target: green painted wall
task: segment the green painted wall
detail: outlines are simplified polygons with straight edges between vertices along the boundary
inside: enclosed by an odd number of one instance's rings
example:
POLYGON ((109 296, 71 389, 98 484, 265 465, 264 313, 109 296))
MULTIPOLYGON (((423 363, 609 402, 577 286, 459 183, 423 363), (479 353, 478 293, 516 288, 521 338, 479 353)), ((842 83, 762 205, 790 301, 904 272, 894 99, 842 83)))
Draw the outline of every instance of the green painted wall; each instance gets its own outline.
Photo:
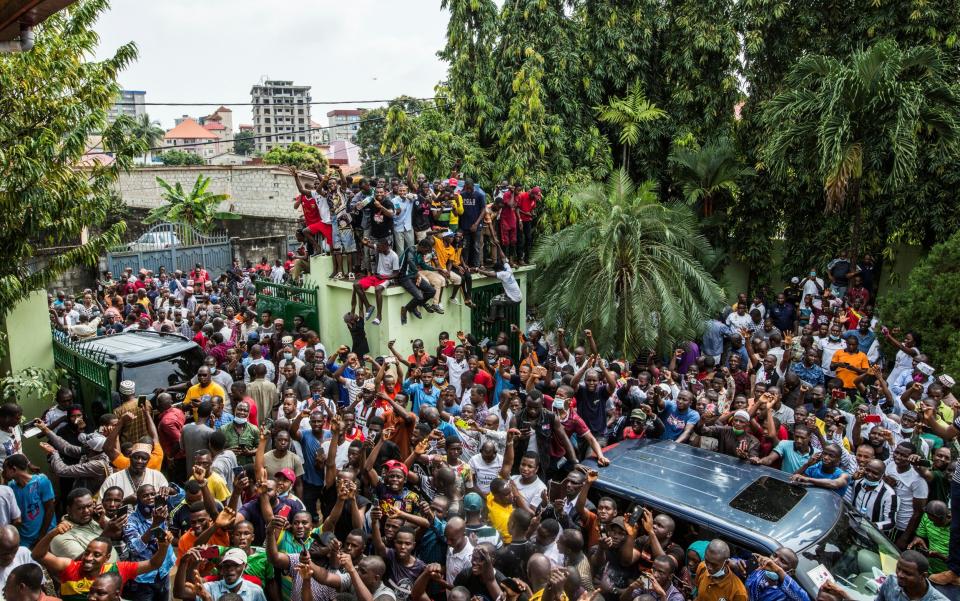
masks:
MULTIPOLYGON (((409 351, 411 340, 421 338, 428 349, 436 345, 438 332, 447 331, 453 339, 457 331, 469 332, 471 328, 471 310, 462 305, 448 303, 449 290, 445 289, 443 295, 444 315, 434 314, 421 311, 423 318, 419 319, 409 316, 407 325, 400 324, 400 308, 410 300, 409 294, 399 286, 393 286, 384 291, 382 323, 378 326, 366 321, 366 333, 372 356, 390 354, 387 346, 388 340, 396 340, 398 352, 405 353, 409 351)), ((328 256, 312 257, 310 274, 305 275, 306 284, 318 288, 318 309, 320 318, 321 340, 330 353, 339 344, 350 344, 351 336, 342 318, 350 309, 353 282, 348 280, 331 280, 327 276, 332 270, 332 259, 328 256)), ((515 274, 524 296, 520 309, 521 328, 526 327, 527 280, 534 267, 524 267, 515 269, 515 274)), ((475 287, 493 283, 500 284, 495 279, 480 277, 473 280, 475 287)), ((371 289, 367 294, 370 303, 375 306, 375 296, 371 289)))

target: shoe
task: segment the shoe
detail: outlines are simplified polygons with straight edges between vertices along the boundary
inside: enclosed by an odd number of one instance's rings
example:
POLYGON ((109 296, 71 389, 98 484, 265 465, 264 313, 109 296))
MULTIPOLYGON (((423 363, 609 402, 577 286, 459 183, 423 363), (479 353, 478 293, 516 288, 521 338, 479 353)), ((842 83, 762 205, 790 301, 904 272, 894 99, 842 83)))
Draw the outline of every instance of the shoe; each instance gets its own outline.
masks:
POLYGON ((409 312, 415 317, 418 319, 422 319, 422 314, 416 309, 411 309, 409 312))
POLYGON ((476 304, 471 301, 473 300, 466 300, 465 302, 464 300, 464 305, 472 309, 475 308, 476 304))
POLYGON ((365 315, 365 321, 369 321, 373 315, 375 311, 375 307, 371 306, 366 310, 365 315))
POLYGON ((347 278, 350 280, 355 280, 355 275, 353 272, 349 272, 351 273, 348 273, 347 278))
POLYGON ((462 304, 459 298, 455 297, 449 299, 449 303, 455 305, 460 305, 462 304))
POLYGON ((407 323, 407 311, 405 307, 401 308, 400 315, 401 321, 401 325, 406 325, 407 323))
POLYGON ((426 304, 422 306, 426 311, 431 313, 435 313, 436 311, 433 305, 426 304))
POLYGON ((952 585, 955 586, 960 586, 960 576, 959 576, 950 570, 932 575, 929 578, 930 582, 942 586, 952 585))
POLYGON ((441 304, 434 304, 433 307, 433 311, 436 313, 440 314, 444 314, 444 310, 441 304))
POLYGON ((378 326, 381 324, 381 320, 379 318, 375 318, 372 320, 372 324, 378 326))

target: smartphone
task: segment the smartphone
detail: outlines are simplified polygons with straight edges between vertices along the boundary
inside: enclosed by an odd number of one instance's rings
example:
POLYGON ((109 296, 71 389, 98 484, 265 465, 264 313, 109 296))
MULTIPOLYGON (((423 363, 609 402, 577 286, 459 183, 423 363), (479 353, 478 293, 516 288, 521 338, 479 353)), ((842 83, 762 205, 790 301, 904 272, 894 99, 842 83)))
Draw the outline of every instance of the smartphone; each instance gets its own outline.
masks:
POLYGON ((643 514, 643 507, 639 505, 636 505, 628 518, 628 522, 632 525, 636 526, 639 522, 643 514))
POLYGON ((865 416, 864 421, 867 423, 878 424, 882 423, 882 417, 879 415, 873 414, 869 414, 865 416))
POLYGON ((831 396, 833 399, 840 400, 846 398, 846 392, 842 389, 836 388, 831 391, 831 396))
POLYGON ((22 438, 32 438, 37 436, 42 432, 39 428, 35 426, 31 426, 22 432, 22 438))
POLYGON ((237 466, 233 468, 233 474, 235 478, 245 473, 245 468, 241 466, 237 466))
POLYGON ((219 550, 217 546, 208 546, 201 552, 201 556, 203 559, 210 560, 217 559, 219 556, 219 550))
POLYGON ((565 486, 563 482, 558 482, 552 479, 549 483, 549 489, 548 494, 551 501, 564 498, 565 494, 565 486))
POLYGON ((291 513, 291 509, 290 505, 284 505, 277 513, 278 517, 288 518, 289 514, 291 513))
POLYGON ((159 541, 161 540, 165 540, 166 536, 165 531, 162 527, 155 527, 151 529, 153 538, 159 541))
POLYGON ((138 398, 138 407, 144 407, 147 401, 147 396, 145 395, 140 395, 138 398))

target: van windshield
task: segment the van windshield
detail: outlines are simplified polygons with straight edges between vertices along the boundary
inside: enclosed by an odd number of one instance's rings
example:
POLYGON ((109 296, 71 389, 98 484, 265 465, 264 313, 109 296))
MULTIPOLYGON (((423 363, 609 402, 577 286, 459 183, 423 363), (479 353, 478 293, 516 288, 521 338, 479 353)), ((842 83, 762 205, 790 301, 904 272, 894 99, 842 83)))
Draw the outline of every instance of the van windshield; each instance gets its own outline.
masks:
POLYGON ((843 513, 833 530, 820 541, 801 552, 797 572, 805 573, 818 587, 828 578, 841 585, 854 600, 871 600, 875 598, 881 583, 877 580, 887 574, 894 573, 899 552, 895 546, 869 522, 854 512, 848 511, 843 513))
POLYGON ((169 387, 186 381, 193 377, 202 365, 203 359, 203 353, 197 347, 177 355, 158 359, 149 363, 123 366, 122 376, 123 380, 133 380, 136 384, 136 394, 142 394, 151 395, 155 389, 169 387))

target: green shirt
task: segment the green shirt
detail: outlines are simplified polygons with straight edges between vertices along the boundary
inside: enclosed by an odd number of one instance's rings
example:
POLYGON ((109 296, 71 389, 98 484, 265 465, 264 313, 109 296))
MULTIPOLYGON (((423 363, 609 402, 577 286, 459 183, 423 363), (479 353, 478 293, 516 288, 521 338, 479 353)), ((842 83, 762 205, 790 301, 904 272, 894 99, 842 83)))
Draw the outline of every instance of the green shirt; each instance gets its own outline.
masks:
MULTIPOLYGON (((225 434, 226 442, 226 448, 233 450, 242 447, 252 449, 256 449, 259 444, 259 431, 256 427, 249 423, 243 424, 243 428, 238 435, 236 428, 236 422, 224 425, 219 429, 225 434)), ((242 456, 238 454, 237 459, 238 464, 242 466, 253 464, 253 456, 242 456)))
MULTIPOLYGON (((926 513, 922 517, 916 532, 916 536, 925 539, 929 550, 938 552, 947 557, 950 538, 950 525, 941 527, 934 524, 926 513)), ((930 557, 929 560, 930 574, 934 574, 946 571, 948 567, 942 559, 930 557)))

